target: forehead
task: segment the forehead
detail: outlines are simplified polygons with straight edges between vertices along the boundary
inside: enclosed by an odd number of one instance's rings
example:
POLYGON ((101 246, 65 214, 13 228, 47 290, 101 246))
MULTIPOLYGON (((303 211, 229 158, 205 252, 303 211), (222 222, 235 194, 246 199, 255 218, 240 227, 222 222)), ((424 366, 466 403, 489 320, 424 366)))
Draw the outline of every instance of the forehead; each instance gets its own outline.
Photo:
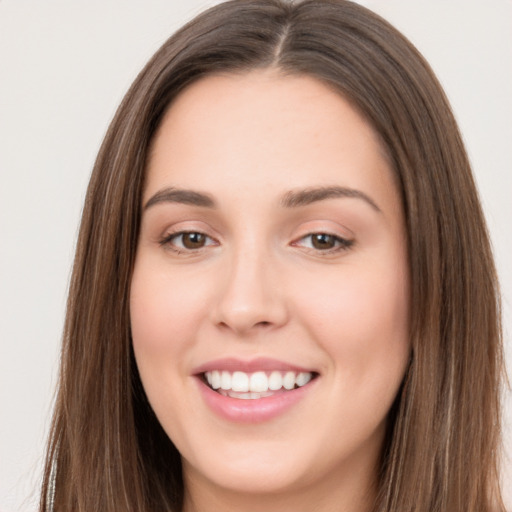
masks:
POLYGON ((379 189, 392 187, 392 174, 380 140, 370 124, 339 94, 316 79, 308 76, 285 76, 273 70, 259 70, 246 73, 209 76, 196 82, 182 92, 170 106, 154 138, 149 161, 145 198, 163 186, 205 188, 214 193, 230 189, 256 192, 262 185, 266 185, 267 194, 297 187, 341 185, 354 188, 379 189))

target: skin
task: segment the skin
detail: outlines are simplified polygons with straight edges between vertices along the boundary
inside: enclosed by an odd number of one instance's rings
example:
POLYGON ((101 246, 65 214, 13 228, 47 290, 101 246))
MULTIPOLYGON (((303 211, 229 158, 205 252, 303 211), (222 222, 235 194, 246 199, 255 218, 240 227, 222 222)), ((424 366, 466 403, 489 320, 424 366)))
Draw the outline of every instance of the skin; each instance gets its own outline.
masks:
POLYGON ((244 74, 207 77, 187 88, 170 107, 153 142, 143 200, 144 205, 167 187, 198 191, 214 199, 216 208, 170 201, 154 201, 144 210, 131 290, 131 316, 134 352, 144 387, 159 421, 182 455, 186 493, 184 510, 267 511, 368 511, 375 494, 376 473, 388 412, 399 388, 409 359, 408 318, 409 289, 405 229, 400 199, 387 158, 373 129, 343 98, 312 77, 282 75, 276 70, 259 70, 244 74), (192 370, 200 365, 223 356, 247 360, 266 356, 319 372, 302 399, 284 413, 265 422, 242 424, 219 417, 205 404, 192 370), (293 207, 283 206, 283 198, 292 191, 335 186, 356 190, 368 197, 332 197, 293 207), (204 233, 203 246, 193 250, 184 245, 180 231, 204 233), (314 246, 311 233, 322 233, 350 241, 347 246, 327 236, 327 246, 314 246))

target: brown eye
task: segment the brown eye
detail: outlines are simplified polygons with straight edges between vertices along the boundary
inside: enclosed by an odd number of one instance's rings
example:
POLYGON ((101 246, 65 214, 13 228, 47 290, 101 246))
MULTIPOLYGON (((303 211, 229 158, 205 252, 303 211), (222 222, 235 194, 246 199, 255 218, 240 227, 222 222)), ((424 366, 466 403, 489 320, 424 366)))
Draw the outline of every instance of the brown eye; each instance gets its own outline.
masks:
POLYGON ((191 232, 187 233, 181 233, 182 243, 183 247, 187 249, 198 249, 204 247, 206 242, 206 237, 204 234, 195 232, 191 232))
POLYGON ((315 249, 322 250, 328 250, 334 248, 338 239, 335 236, 323 233, 319 233, 311 235, 311 241, 312 245, 315 249))
POLYGON ((198 251, 208 246, 217 245, 216 241, 204 233, 198 232, 189 232, 183 231, 170 234, 160 241, 160 244, 179 253, 183 253, 189 251, 191 252, 198 251))
POLYGON ((350 248, 354 244, 354 240, 348 240, 333 234, 318 232, 320 233, 312 233, 305 236, 292 244, 292 245, 315 251, 318 253, 331 254, 346 250, 350 248))

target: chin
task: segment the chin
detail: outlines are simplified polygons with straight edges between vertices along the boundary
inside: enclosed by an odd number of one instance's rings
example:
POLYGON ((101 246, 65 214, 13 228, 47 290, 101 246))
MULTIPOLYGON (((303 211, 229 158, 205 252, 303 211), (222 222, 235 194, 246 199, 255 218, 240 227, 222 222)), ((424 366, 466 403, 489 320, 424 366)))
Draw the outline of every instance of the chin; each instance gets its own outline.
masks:
POLYGON ((234 493, 255 494, 276 494, 293 490, 311 482, 311 469, 314 461, 303 450, 298 459, 299 452, 296 446, 285 450, 283 446, 272 446, 272 443, 258 442, 248 448, 234 443, 225 450, 218 450, 209 457, 202 455, 201 460, 190 462, 183 459, 184 474, 192 478, 206 479, 214 486, 234 493))

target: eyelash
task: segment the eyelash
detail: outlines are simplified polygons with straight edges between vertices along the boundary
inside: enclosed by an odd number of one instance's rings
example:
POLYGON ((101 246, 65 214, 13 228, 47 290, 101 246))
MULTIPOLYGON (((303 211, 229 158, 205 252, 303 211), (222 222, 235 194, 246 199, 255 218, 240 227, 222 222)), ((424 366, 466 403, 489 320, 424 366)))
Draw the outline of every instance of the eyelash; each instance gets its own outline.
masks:
MULTIPOLYGON (((161 246, 166 246, 170 249, 178 254, 196 254, 202 251, 209 246, 218 245, 216 240, 202 232, 198 231, 178 231, 167 235, 159 242, 161 246), (187 235, 197 235, 205 238, 205 244, 199 247, 193 248, 188 248, 183 246, 183 237, 187 235), (181 237, 181 247, 177 246, 172 242, 181 237)), ((314 232, 306 235, 291 243, 292 247, 300 246, 300 242, 310 239, 310 247, 302 247, 310 252, 320 255, 325 256, 348 250, 353 246, 355 240, 350 240, 327 232, 314 232), (331 242, 335 244, 334 247, 322 249, 314 246, 313 237, 328 237, 331 242)))
POLYGON ((175 252, 179 254, 188 253, 193 254, 205 249, 207 247, 213 245, 218 245, 218 242, 211 237, 202 232, 198 231, 179 231, 166 235, 160 242, 160 246, 166 246, 175 252), (207 243, 201 247, 193 248, 188 248, 183 246, 183 237, 187 235, 198 235, 210 241, 212 241, 215 243, 207 243), (181 237, 182 243, 182 247, 176 246, 172 241, 181 237))
POLYGON ((333 254, 350 249, 354 245, 354 240, 349 240, 333 234, 326 232, 314 232, 307 235, 301 238, 297 241, 292 243, 293 246, 297 246, 299 242, 309 239, 311 240, 310 247, 304 247, 307 249, 321 255, 325 256, 333 254), (325 249, 320 249, 313 246, 314 244, 313 237, 328 237, 335 245, 334 247, 325 249))

